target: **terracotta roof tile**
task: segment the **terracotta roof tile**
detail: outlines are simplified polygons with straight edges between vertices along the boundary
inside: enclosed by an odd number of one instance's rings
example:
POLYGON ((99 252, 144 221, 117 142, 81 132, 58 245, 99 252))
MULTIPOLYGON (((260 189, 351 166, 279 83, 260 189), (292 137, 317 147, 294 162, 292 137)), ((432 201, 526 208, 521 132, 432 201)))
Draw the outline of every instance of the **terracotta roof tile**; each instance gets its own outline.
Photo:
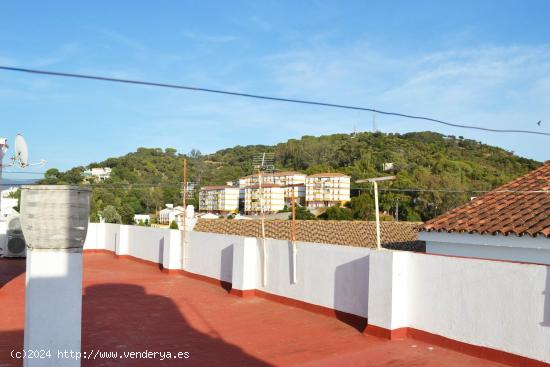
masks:
MULTIPOLYGON (((306 221, 298 220, 296 227, 297 240, 299 241, 376 248, 376 231, 375 222, 357 221, 306 221)), ((381 241, 384 247, 395 249, 418 251, 424 251, 424 242, 418 240, 418 229, 421 223, 411 222, 381 222, 381 241)), ((261 237, 261 220, 205 220, 199 219, 194 228, 194 231, 219 233, 255 237, 261 237)), ((276 239, 291 240, 291 220, 266 220, 266 237, 276 239)))
POLYGON ((550 161, 537 169, 506 184, 499 187, 492 191, 427 222, 419 229, 423 231, 437 231, 500 234, 514 234, 520 236, 526 234, 533 236, 541 235, 546 237, 550 236, 550 161))

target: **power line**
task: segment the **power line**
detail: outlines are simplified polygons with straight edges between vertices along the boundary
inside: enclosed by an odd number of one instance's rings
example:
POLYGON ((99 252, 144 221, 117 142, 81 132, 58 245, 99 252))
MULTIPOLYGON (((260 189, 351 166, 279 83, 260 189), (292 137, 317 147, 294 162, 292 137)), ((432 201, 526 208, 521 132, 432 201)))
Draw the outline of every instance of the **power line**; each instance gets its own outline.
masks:
POLYGON ((242 97, 268 100, 282 102, 303 104, 344 109, 372 112, 386 115, 426 121, 433 122, 449 126, 467 129, 473 129, 491 132, 506 133, 520 133, 550 136, 550 133, 530 130, 508 129, 494 129, 471 125, 453 123, 433 118, 406 114, 402 113, 378 110, 373 108, 314 101, 269 96, 237 92, 192 86, 173 84, 127 79, 81 74, 40 70, 34 69, 0 66, 1 70, 53 76, 95 80, 158 87, 221 94, 242 97))
POLYGON ((46 173, 44 172, 36 172, 18 171, 3 171, 4 174, 21 174, 38 175, 43 175, 46 173))
MULTIPOLYGON (((430 192, 453 193, 476 193, 480 194, 487 193, 505 193, 528 194, 550 194, 550 190, 480 190, 474 189, 468 190, 436 189, 408 188, 379 188, 379 191, 400 192, 430 192)), ((135 188, 180 188, 183 183, 118 183, 120 184, 112 183, 107 184, 101 183, 97 183, 93 184, 86 184, 85 186, 96 188, 113 189, 122 189, 126 188, 130 189, 135 188)), ((9 183, 7 184, 0 184, 0 186, 15 187, 31 185, 41 185, 36 183, 9 183)), ((352 190, 371 190, 367 187, 351 187, 352 190)))
MULTIPOLYGON (((511 193, 517 193, 521 194, 528 193, 534 193, 539 194, 541 193, 550 194, 550 190, 474 190, 476 189, 468 190, 436 189, 407 188, 379 188, 379 191, 400 192, 431 192, 454 193, 511 193)), ((359 190, 372 190, 367 187, 353 187, 350 189, 359 190)))

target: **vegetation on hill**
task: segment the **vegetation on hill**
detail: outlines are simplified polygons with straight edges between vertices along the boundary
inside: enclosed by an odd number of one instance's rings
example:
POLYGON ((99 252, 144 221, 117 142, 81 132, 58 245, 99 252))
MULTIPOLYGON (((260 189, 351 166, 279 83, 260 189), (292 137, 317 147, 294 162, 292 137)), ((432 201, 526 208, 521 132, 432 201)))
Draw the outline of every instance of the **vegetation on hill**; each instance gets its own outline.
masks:
MULTIPOLYGON (((131 223, 134 213, 153 213, 168 203, 181 203, 181 195, 184 157, 188 162, 188 180, 196 182, 200 186, 221 184, 253 172, 252 157, 263 152, 274 152, 276 169, 301 171, 309 174, 335 171, 345 173, 352 177, 352 200, 344 208, 328 210, 324 215, 324 219, 372 219, 374 215, 372 189, 369 184, 353 184, 356 179, 389 175, 397 175, 397 180, 380 184, 380 210, 389 214, 384 218, 389 219, 395 215, 397 206, 400 220, 427 220, 469 200, 471 196, 478 196, 477 190, 488 190, 519 176, 539 166, 539 162, 517 156, 508 151, 472 140, 430 132, 419 132, 402 134, 366 133, 338 134, 318 137, 306 136, 272 146, 257 145, 228 148, 204 156, 196 149, 187 154, 179 154, 175 149, 141 148, 124 156, 91 164, 87 167, 111 167, 113 171, 110 178, 102 182, 93 183, 92 219, 98 219, 98 213, 113 205, 123 223, 131 223), (392 162, 394 169, 383 171, 383 163, 392 162), (441 191, 414 191, 424 189, 441 191)), ((56 184, 67 183, 72 184, 81 183, 84 167, 76 167, 65 172, 49 169, 41 183, 56 184)), ((197 204, 197 190, 194 197, 189 200, 189 204, 197 204)))

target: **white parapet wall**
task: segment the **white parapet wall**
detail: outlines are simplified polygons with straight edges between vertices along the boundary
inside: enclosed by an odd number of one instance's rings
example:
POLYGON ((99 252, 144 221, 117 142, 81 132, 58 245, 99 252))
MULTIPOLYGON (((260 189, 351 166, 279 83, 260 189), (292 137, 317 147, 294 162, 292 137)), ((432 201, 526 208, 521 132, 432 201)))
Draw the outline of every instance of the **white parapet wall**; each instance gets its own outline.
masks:
POLYGON ((185 261, 182 261, 181 249, 182 231, 107 224, 90 224, 84 249, 98 249, 107 250, 154 262, 161 262, 166 269, 182 269, 188 272, 231 283, 233 288, 242 291, 261 292, 367 318, 370 324, 384 330, 402 330, 401 336, 410 335, 409 331, 419 331, 458 342, 550 363, 550 271, 548 266, 432 255, 314 243, 297 242, 296 283, 293 282, 292 244, 288 241, 267 239, 267 283, 263 285, 263 247, 260 239, 211 233, 189 232, 186 237, 185 261))
POLYGON ((387 251, 380 251, 370 257, 369 324, 394 331, 401 329, 417 330, 470 345, 484 347, 541 361, 550 362, 550 276, 549 266, 454 257, 387 251))
POLYGON ((408 313, 409 327, 425 331, 470 344, 487 347, 534 359, 550 362, 550 269, 546 266, 417 254, 410 253, 409 258, 408 270, 409 302, 408 313))
POLYGON ((245 237, 220 234, 197 232, 189 232, 188 245, 188 261, 185 270, 192 273, 201 275, 231 283, 233 271, 233 253, 235 244, 244 244, 245 237))
POLYGON ((262 286, 262 250, 261 241, 257 240, 258 246, 256 288, 261 291, 360 316, 366 318, 368 314, 369 255, 373 251, 365 248, 313 243, 297 242, 296 284, 292 283, 292 245, 290 241, 268 239, 266 244, 267 250, 267 274, 266 285, 262 286))
POLYGON ((181 231, 175 230, 126 225, 102 223, 89 223, 88 232, 84 246, 84 250, 105 250, 110 251, 122 256, 126 255, 151 262, 161 264, 168 269, 181 269, 181 231))

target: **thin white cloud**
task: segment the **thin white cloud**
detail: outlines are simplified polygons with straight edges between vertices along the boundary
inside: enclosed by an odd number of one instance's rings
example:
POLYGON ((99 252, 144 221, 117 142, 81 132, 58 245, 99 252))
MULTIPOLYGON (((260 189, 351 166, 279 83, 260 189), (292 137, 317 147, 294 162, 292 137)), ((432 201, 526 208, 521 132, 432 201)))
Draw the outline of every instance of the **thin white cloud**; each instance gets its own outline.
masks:
POLYGON ((183 36, 187 39, 198 42, 215 43, 226 43, 236 41, 237 37, 230 35, 210 35, 198 33, 190 31, 184 31, 183 36))
POLYGON ((135 51, 143 51, 148 48, 141 42, 127 35, 117 31, 110 29, 100 29, 96 31, 105 37, 109 42, 116 43, 131 49, 135 51))

